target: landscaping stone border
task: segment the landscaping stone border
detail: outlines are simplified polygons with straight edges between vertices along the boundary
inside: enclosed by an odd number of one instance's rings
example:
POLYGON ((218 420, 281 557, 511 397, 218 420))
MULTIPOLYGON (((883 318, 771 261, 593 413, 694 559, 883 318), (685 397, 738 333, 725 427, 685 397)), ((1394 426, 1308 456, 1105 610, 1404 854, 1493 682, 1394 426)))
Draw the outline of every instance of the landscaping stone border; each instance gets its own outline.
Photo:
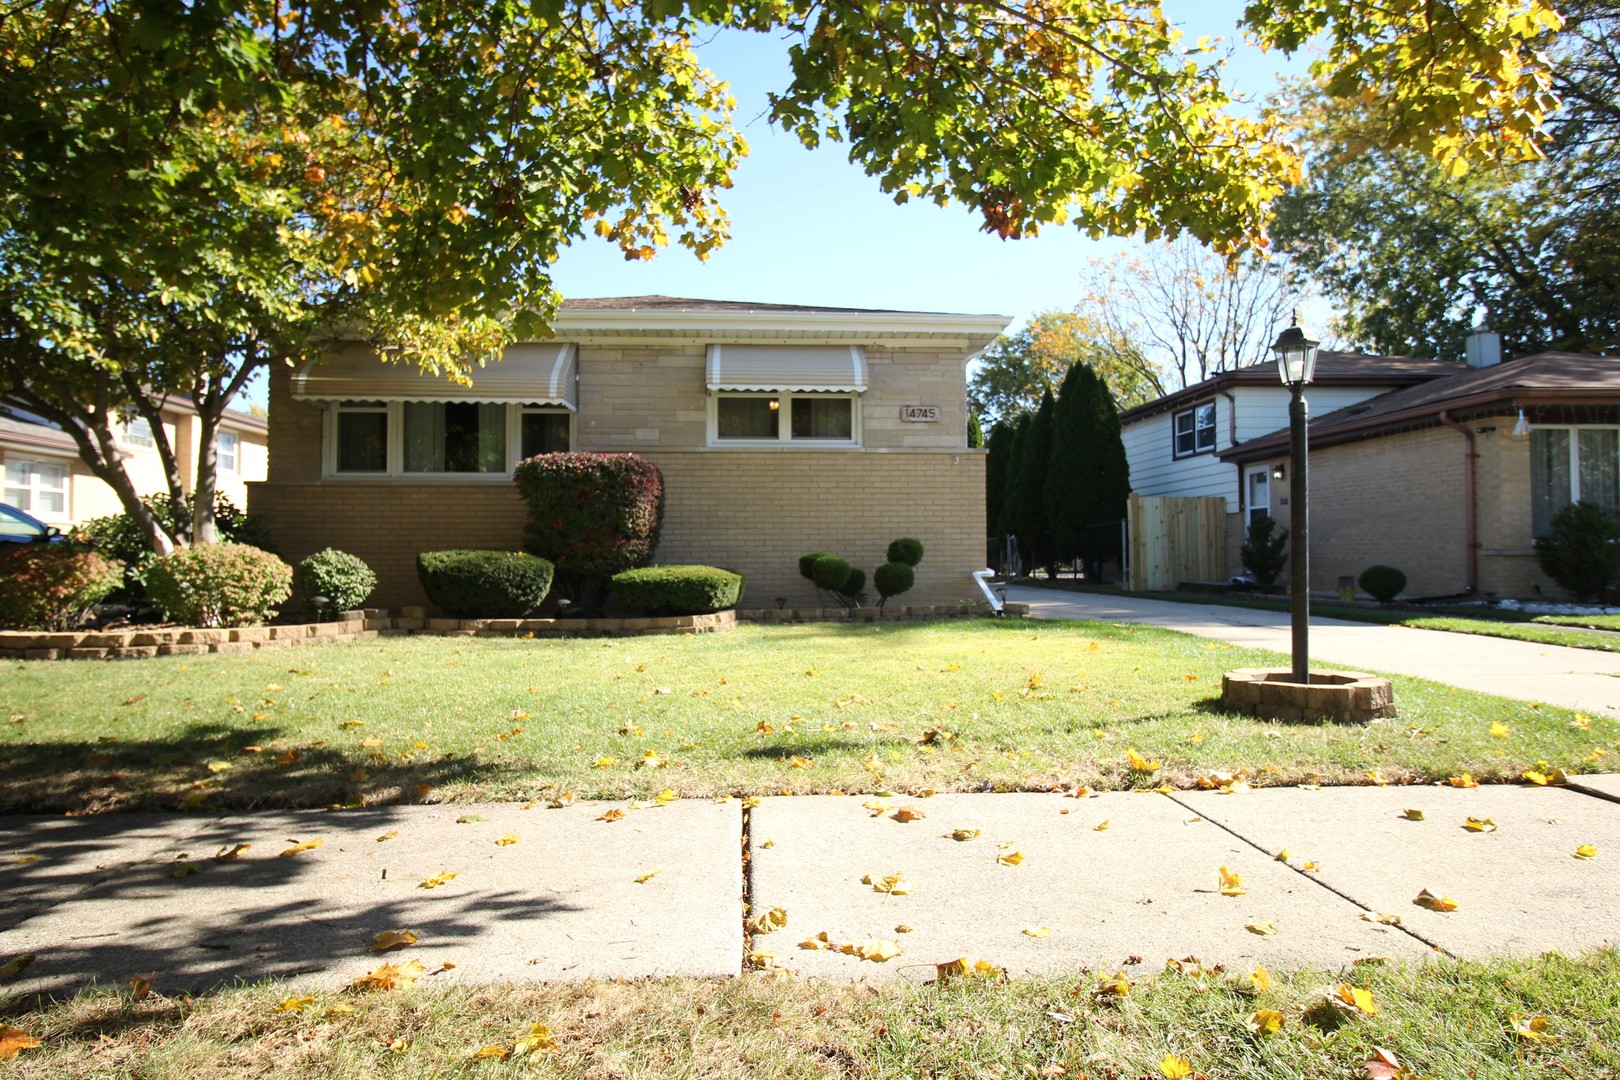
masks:
MULTIPOLYGON (((733 629, 738 621, 767 623, 827 621, 889 622, 904 619, 951 618, 984 615, 984 609, 950 605, 856 608, 852 613, 840 608, 728 610, 712 614, 680 617, 485 619, 430 618, 425 607, 403 607, 394 615, 384 608, 342 611, 336 621, 328 622, 213 629, 179 628, 60 632, 0 631, 0 660, 93 660, 134 659, 165 655, 199 655, 403 636, 558 638, 720 633, 733 629)), ((1006 615, 1026 616, 1029 605, 1007 604, 1006 615)))
POLYGON ((1311 684, 1294 683, 1292 672, 1266 669, 1238 669, 1222 675, 1222 703, 1238 713, 1259 718, 1292 721, 1332 720, 1336 722, 1363 723, 1396 716, 1392 685, 1389 680, 1369 673, 1311 670, 1311 684))

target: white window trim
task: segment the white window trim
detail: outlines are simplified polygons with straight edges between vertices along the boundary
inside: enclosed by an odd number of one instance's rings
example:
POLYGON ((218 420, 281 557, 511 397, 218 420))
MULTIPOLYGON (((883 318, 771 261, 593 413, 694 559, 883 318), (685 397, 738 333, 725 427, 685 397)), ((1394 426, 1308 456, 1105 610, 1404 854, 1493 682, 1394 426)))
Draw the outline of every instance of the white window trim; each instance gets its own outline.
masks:
POLYGON ((148 420, 143 416, 134 416, 123 423, 123 442, 126 446, 141 449, 155 449, 156 443, 155 435, 148 420), (136 424, 146 425, 147 430, 144 435, 136 434, 133 429, 136 424))
POLYGON ((1568 442, 1568 452, 1571 504, 1582 501, 1579 446, 1579 432, 1586 430, 1620 431, 1620 425, 1606 424, 1537 424, 1535 429, 1545 431, 1562 430, 1571 432, 1571 436, 1568 442))
POLYGON ((241 438, 236 432, 218 431, 215 438, 216 470, 235 474, 240 472, 240 461, 242 442, 241 438), (227 452, 224 445, 224 440, 231 440, 231 449, 227 452), (225 464, 228 455, 229 464, 225 464))
POLYGON ((862 449, 862 394, 857 392, 729 391, 711 391, 707 396, 707 447, 714 449, 789 449, 806 451, 862 449), (777 398, 782 402, 781 417, 778 422, 778 436, 774 439, 723 439, 718 436, 718 401, 722 398, 777 398), (801 398, 837 398, 851 401, 851 439, 793 439, 791 433, 791 400, 801 398))
POLYGON ((566 407, 538 405, 525 402, 506 402, 506 462, 503 472, 409 472, 404 469, 403 402, 394 401, 375 406, 344 402, 332 402, 324 409, 323 428, 322 479, 372 481, 379 480, 472 483, 509 483, 513 467, 521 458, 521 418, 524 413, 563 413, 569 417, 569 445, 576 446, 576 415, 566 407), (387 418, 386 469, 379 471, 339 471, 337 464, 338 444, 337 433, 339 412, 355 412, 384 413, 387 418))
MULTIPOLYGON (((5 471, 7 466, 20 463, 30 466, 29 503, 33 503, 34 499, 40 491, 63 494, 63 509, 60 513, 48 511, 32 506, 17 508, 35 518, 48 523, 63 523, 72 521, 73 458, 58 458, 48 454, 34 454, 29 456, 9 455, 0 464, 0 495, 13 486, 5 482, 5 471), (38 474, 33 470, 40 465, 58 466, 64 470, 63 483, 61 489, 43 488, 34 482, 38 474)), ((0 500, 10 502, 10 498, 0 500)))
POLYGON ((1170 427, 1172 460, 1182 460, 1214 452, 1218 449, 1219 437, 1219 411, 1217 401, 1207 400, 1195 404, 1185 409, 1175 410, 1171 415, 1170 427), (1177 419, 1183 415, 1191 415, 1193 419, 1193 449, 1186 452, 1179 451, 1177 445, 1177 419), (1208 447, 1200 447, 1198 440, 1199 426, 1197 422, 1197 414, 1206 407, 1211 408, 1210 441, 1208 447))
POLYGON ((1262 511, 1269 517, 1275 517, 1271 512, 1273 499, 1271 491, 1274 483, 1272 475, 1272 465, 1250 466, 1244 473, 1245 531, 1252 525, 1257 511, 1262 511), (1253 479, 1256 475, 1263 477, 1266 491, 1266 503, 1263 507, 1256 504, 1253 499, 1254 488, 1253 479))

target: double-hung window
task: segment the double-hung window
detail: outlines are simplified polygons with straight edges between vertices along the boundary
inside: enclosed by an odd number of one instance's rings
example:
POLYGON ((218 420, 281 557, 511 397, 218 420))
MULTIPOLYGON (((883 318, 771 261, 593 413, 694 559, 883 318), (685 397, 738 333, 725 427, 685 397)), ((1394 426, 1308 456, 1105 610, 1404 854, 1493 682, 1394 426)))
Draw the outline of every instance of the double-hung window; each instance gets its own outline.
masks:
POLYGON ((1212 400, 1173 414, 1173 458, 1180 458, 1214 451, 1216 444, 1216 405, 1212 400))
POLYGON ((1620 426, 1545 427, 1538 424, 1531 433, 1532 536, 1539 537, 1550 531, 1552 519, 1563 508, 1577 501, 1586 501, 1610 508, 1620 507, 1620 426))
POLYGON ((862 349, 851 346, 802 346, 712 345, 709 350, 706 374, 709 397, 709 444, 718 447, 859 447, 861 440, 861 399, 866 386, 866 366, 862 349))
POLYGON ((126 445, 147 448, 155 448, 155 439, 149 422, 145 417, 135 416, 128 419, 124 425, 124 435, 123 440, 126 445))
POLYGON ((66 519, 68 510, 68 484, 70 469, 67 464, 26 459, 8 458, 5 464, 4 481, 4 502, 42 519, 66 519))
POLYGON ((238 472, 240 440, 237 434, 226 432, 221 432, 216 435, 215 441, 216 453, 216 469, 221 472, 233 473, 238 472))

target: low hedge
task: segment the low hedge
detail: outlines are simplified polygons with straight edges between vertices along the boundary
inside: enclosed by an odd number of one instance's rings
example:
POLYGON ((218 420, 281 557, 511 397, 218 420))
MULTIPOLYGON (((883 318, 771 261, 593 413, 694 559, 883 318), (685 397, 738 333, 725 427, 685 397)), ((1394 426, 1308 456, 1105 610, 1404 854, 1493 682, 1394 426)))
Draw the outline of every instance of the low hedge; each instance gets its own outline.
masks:
POLYGON ((147 596, 172 621, 186 625, 211 628, 250 625, 267 621, 291 594, 293 569, 275 555, 245 544, 221 543, 182 548, 153 561, 145 573, 147 596))
POLYGON ((527 553, 472 549, 452 549, 419 553, 417 560, 418 577, 431 604, 456 618, 524 618, 537 611, 551 588, 555 567, 550 561, 527 553))
POLYGON ((622 606, 654 616, 679 616, 707 614, 734 607, 740 598, 744 584, 744 575, 720 568, 696 565, 642 567, 622 572, 612 578, 613 589, 622 606))
POLYGON ((76 624, 91 605, 100 602, 123 583, 124 564, 90 552, 75 551, 67 544, 0 544, 0 626, 18 629, 66 630, 76 624))

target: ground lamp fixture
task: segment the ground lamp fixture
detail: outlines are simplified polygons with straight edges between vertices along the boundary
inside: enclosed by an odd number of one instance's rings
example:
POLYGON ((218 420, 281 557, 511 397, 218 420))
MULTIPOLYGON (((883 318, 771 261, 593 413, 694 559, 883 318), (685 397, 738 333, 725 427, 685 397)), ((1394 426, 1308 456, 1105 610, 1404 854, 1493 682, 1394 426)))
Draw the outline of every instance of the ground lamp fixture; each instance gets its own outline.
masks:
POLYGON ((1309 601, 1308 594, 1309 570, 1307 437, 1306 431, 1307 406, 1303 393, 1305 385, 1312 381, 1319 342, 1308 338, 1298 325, 1296 320, 1281 333, 1272 347, 1281 380, 1292 394, 1289 410, 1290 430, 1290 501, 1292 516, 1290 537, 1292 637, 1292 678, 1295 683, 1308 684, 1310 680, 1308 646, 1309 601))

